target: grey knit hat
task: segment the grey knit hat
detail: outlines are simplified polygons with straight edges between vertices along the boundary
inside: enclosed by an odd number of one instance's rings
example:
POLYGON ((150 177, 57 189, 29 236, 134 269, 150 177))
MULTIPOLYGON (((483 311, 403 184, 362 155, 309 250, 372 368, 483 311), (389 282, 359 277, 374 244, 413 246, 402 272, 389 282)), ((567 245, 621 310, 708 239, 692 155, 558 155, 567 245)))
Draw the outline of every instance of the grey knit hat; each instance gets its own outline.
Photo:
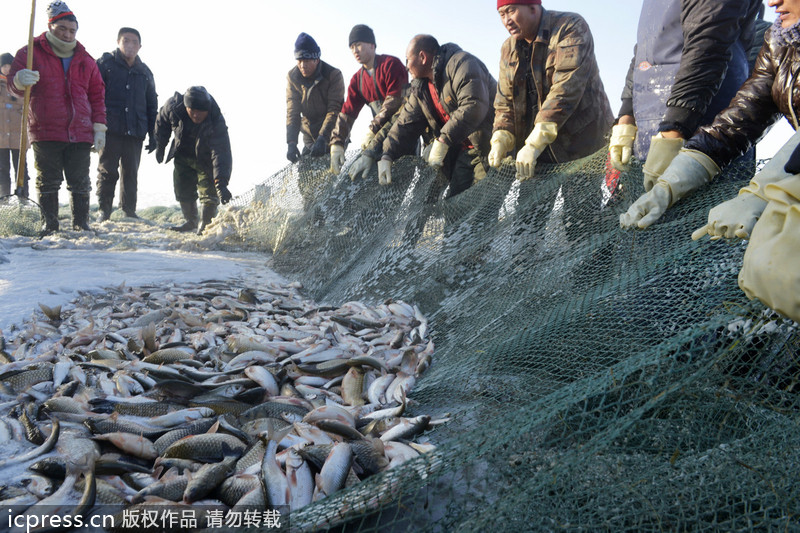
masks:
POLYGON ((66 3, 61 0, 55 0, 48 5, 47 10, 48 24, 54 23, 58 20, 70 20, 77 23, 77 19, 66 3))
POLYGON ((186 108, 203 111, 209 111, 211 104, 211 98, 204 86, 192 86, 187 89, 184 95, 184 105, 186 108))

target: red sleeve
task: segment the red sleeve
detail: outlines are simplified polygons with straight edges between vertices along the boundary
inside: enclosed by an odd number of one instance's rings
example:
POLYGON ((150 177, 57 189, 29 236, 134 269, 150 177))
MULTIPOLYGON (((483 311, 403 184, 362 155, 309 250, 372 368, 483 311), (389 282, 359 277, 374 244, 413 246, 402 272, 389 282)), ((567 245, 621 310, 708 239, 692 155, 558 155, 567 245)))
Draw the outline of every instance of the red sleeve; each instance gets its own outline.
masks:
POLYGON ((97 123, 106 124, 105 89, 105 85, 96 62, 90 56, 86 56, 90 65, 90 77, 88 85, 88 97, 91 108, 92 122, 97 123))
POLYGON ((379 88, 384 94, 382 99, 388 96, 400 96, 403 90, 408 83, 408 73, 403 63, 396 57, 386 55, 385 60, 379 66, 376 72, 377 83, 379 88))
POLYGON ((342 106, 341 112, 356 119, 365 104, 365 101, 359 92, 358 87, 358 78, 360 70, 355 74, 354 74, 350 81, 347 91, 346 99, 342 106))

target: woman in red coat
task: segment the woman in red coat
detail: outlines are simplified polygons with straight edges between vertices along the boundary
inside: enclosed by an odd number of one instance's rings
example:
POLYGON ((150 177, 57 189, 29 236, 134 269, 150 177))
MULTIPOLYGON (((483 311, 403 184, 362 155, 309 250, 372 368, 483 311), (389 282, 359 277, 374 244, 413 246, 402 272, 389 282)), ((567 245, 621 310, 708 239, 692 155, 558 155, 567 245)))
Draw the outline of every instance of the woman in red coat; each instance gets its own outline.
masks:
POLYGON ((64 176, 71 195, 73 230, 89 230, 88 219, 91 184, 89 175, 90 153, 93 144, 96 152, 104 148, 106 125, 104 96, 105 88, 96 62, 76 39, 78 24, 76 17, 63 1, 53 1, 47 9, 49 31, 34 39, 33 70, 25 68, 28 50, 26 46, 18 51, 8 75, 8 89, 22 96, 26 87, 31 86, 28 130, 32 144, 37 172, 36 184, 45 221, 44 233, 49 234, 58 230, 58 192, 64 176))

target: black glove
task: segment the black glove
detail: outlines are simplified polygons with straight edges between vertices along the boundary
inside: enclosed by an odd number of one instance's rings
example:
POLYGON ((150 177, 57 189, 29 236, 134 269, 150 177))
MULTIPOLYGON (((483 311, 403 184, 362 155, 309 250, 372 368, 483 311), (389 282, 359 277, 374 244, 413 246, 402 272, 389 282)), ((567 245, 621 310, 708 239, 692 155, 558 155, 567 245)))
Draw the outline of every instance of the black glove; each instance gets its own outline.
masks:
POLYGON ((149 134, 149 137, 148 142, 145 148, 147 152, 148 153, 152 153, 157 147, 157 142, 154 136, 155 135, 149 134))
POLYGON ((310 151, 309 155, 313 157, 317 157, 322 156, 327 154, 328 142, 324 136, 320 135, 313 144, 310 151))
POLYGON ((165 147, 163 146, 157 146, 155 152, 155 156, 158 163, 162 163, 164 159, 165 147))
POLYGON ((216 186, 218 194, 220 201, 223 205, 231 201, 232 195, 225 184, 217 184, 216 186))
POLYGON ((289 143, 287 152, 286 156, 288 160, 292 163, 296 163, 300 157, 300 153, 297 146, 297 143, 289 143))

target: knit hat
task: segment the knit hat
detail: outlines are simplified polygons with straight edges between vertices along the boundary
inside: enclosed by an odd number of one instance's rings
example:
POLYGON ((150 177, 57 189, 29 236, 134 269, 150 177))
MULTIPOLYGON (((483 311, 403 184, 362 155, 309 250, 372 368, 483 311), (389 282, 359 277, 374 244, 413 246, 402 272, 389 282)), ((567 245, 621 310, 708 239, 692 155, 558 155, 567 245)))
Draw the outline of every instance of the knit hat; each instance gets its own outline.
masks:
POLYGON ((0 57, 0 67, 7 65, 9 65, 13 63, 14 57, 9 53, 3 53, 0 57))
POLYGON ((66 18, 73 21, 78 22, 73 12, 69 8, 66 3, 60 0, 55 0, 48 5, 47 10, 48 24, 54 23, 55 21, 66 18))
POLYGON ((303 32, 299 34, 295 44, 294 56, 296 60, 307 59, 320 59, 321 51, 315 40, 311 36, 303 32))
POLYGON ((497 0, 497 9, 507 5, 519 4, 524 5, 541 5, 541 0, 497 0))
POLYGON ((211 97, 204 86, 192 86, 187 89, 184 95, 184 105, 186 108, 203 111, 210 111, 211 97))
POLYGON ((352 46, 353 43, 360 42, 376 44, 375 37, 373 30, 367 26, 362 24, 359 24, 353 27, 349 35, 349 42, 348 46, 352 46))

